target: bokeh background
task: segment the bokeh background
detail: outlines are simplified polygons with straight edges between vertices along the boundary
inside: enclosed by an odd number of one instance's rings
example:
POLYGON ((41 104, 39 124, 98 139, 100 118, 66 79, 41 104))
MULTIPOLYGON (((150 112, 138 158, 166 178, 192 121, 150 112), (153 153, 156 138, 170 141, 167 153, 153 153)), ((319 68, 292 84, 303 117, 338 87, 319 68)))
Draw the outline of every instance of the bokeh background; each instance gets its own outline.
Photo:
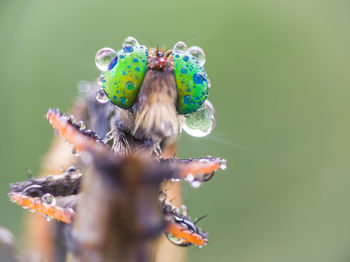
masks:
POLYGON ((31 169, 34 174, 38 171, 41 159, 47 149, 54 132, 43 116, 49 107, 58 107, 66 111, 77 93, 76 85, 81 80, 93 80, 99 75, 93 60, 97 49, 107 46, 119 49, 124 38, 130 34, 148 46, 157 44, 171 47, 179 40, 202 47, 207 55, 206 69, 212 83, 209 98, 217 109, 217 128, 206 138, 195 138, 182 134, 179 147, 181 157, 218 156, 227 158, 229 166, 225 172, 218 172, 215 178, 198 189, 184 185, 184 194, 191 216, 196 217, 207 214, 207 218, 200 223, 210 234, 210 244, 203 249, 189 248, 189 261, 287 262, 291 261, 344 262, 350 260, 350 123, 350 2, 342 0, 280 0, 152 1, 94 1, 0 0, 0 204, 0 225, 8 228, 20 239, 23 210, 7 201, 8 183, 27 179, 26 168, 31 169))

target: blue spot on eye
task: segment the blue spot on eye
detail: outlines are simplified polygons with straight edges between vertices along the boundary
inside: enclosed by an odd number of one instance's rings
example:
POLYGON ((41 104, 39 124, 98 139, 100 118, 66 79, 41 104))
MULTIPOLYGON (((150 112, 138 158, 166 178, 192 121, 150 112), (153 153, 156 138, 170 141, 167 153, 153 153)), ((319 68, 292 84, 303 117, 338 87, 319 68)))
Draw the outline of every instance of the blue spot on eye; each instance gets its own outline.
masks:
POLYGON ((114 82, 114 86, 115 85, 118 83, 114 82))
POLYGON ((125 104, 126 102, 126 98, 124 97, 120 97, 119 100, 120 103, 125 104))
POLYGON ((139 47, 142 49, 145 47, 141 46, 139 47))
POLYGON ((134 50, 132 46, 126 46, 123 48, 124 52, 129 53, 133 52, 134 50))
POLYGON ((119 90, 116 90, 116 93, 119 94, 119 90))
POLYGON ((129 81, 125 83, 125 88, 130 91, 134 89, 134 87, 135 87, 133 82, 129 81))
POLYGON ((113 69, 115 65, 116 65, 118 60, 118 56, 116 56, 109 65, 108 67, 108 71, 109 70, 113 69))
POLYGON ((123 71, 122 74, 125 75, 127 74, 126 71, 123 71))
POLYGON ((174 56, 177 58, 181 57, 177 54, 174 56))
POLYGON ((188 56, 184 56, 183 59, 186 63, 187 62, 189 61, 189 57, 188 56))
POLYGON ((189 88, 188 87, 187 92, 191 92, 191 88, 189 88))
POLYGON ((120 58, 121 59, 125 58, 125 55, 121 55, 119 56, 120 58))
POLYGON ((135 70, 139 72, 140 71, 140 67, 138 65, 137 67, 136 65, 135 70))
POLYGON ((195 75, 194 73, 193 80, 195 84, 201 84, 202 84, 202 83, 204 80, 204 78, 202 74, 198 73, 196 73, 195 75))
POLYGON ((134 78, 138 79, 140 77, 137 76, 134 78))
POLYGON ((131 60, 135 63, 137 63, 139 61, 138 58, 134 58, 131 60))
POLYGON ((143 59, 142 62, 145 62, 147 60, 143 59))
POLYGON ((193 98, 189 95, 185 95, 187 96, 184 96, 183 100, 184 104, 188 104, 187 105, 191 103, 192 99, 193 98))
POLYGON ((184 68, 180 68, 182 69, 180 70, 182 74, 187 74, 188 70, 187 69, 183 67, 184 68))
POLYGON ((116 100, 118 98, 115 96, 113 96, 113 99, 116 100))

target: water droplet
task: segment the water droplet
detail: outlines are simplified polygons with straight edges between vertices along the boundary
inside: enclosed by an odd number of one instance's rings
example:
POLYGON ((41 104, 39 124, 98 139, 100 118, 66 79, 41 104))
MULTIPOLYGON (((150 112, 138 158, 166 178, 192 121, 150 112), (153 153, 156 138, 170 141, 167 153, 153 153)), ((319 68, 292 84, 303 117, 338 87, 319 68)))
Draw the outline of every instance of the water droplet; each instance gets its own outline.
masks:
POLYGON ((186 240, 182 240, 184 239, 174 237, 173 235, 167 232, 165 232, 165 234, 169 241, 176 245, 181 246, 188 246, 192 245, 191 243, 187 242, 184 241, 186 240))
POLYGON ((48 216, 49 215, 44 215, 46 221, 48 221, 48 222, 52 220, 52 217, 48 216))
POLYGON ((27 210, 31 213, 35 213, 35 211, 36 210, 32 209, 27 210))
POLYGON ((211 132, 215 126, 216 121, 215 114, 215 110, 212 104, 207 100, 206 100, 200 108, 196 111, 186 116, 185 122, 183 126, 183 130, 190 135, 196 137, 202 137, 207 135, 211 133, 211 132))
POLYGON ((180 214, 184 216, 187 216, 187 209, 188 211, 187 206, 183 205, 182 205, 178 208, 180 214))
POLYGON ((227 167, 227 160, 226 159, 222 159, 221 162, 220 170, 221 168, 221 170, 225 170, 227 167))
POLYGON ((108 102, 109 99, 108 98, 104 90, 102 89, 100 89, 97 93, 96 97, 97 101, 103 104, 104 103, 108 102))
POLYGON ((194 175, 190 173, 190 175, 189 173, 186 177, 186 181, 191 182, 194 180, 194 175))
POLYGON ((209 88, 211 88, 211 82, 209 78, 207 78, 208 89, 209 88))
POLYGON ((187 46, 184 42, 180 41, 178 42, 174 45, 173 49, 177 51, 186 51, 187 47, 187 46))
POLYGON ((50 205, 56 205, 56 201, 53 195, 49 193, 45 193, 47 194, 44 194, 41 198, 42 203, 50 205))
POLYGON ((201 181, 197 180, 195 180, 189 184, 194 188, 199 188, 201 185, 201 181))
POLYGON ((122 46, 123 47, 128 46, 132 46, 134 47, 139 45, 138 41, 133 37, 131 36, 129 36, 125 38, 123 43, 122 46))
POLYGON ((95 58, 95 62, 98 69, 103 72, 107 71, 110 64, 114 59, 117 55, 115 51, 112 49, 107 47, 99 50, 98 51, 96 54, 95 58))
POLYGON ((204 65, 206 61, 206 57, 204 52, 203 49, 197 46, 194 46, 190 47, 187 51, 193 56, 194 56, 201 66, 203 66, 204 65))
POLYGON ((80 156, 81 152, 76 150, 73 146, 72 150, 72 154, 75 156, 80 156))
POLYGON ((72 123, 76 123, 76 121, 75 116, 71 115, 70 114, 69 119, 71 122, 72 123))
POLYGON ((77 126, 78 126, 80 130, 82 130, 86 128, 85 123, 83 121, 79 121, 77 124, 77 126))
POLYGON ((104 76, 102 73, 99 78, 97 80, 97 84, 101 86, 103 86, 103 82, 104 76))

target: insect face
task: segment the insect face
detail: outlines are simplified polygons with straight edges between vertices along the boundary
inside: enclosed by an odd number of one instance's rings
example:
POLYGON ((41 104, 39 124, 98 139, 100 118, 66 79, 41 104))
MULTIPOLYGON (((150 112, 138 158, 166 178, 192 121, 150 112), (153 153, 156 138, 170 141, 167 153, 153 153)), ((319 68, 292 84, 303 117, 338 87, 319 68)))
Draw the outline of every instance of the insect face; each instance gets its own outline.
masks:
MULTIPOLYGON (((133 114, 135 121, 134 126, 130 128, 134 135, 138 133, 143 137, 158 137, 162 139, 175 136, 181 131, 183 116, 188 117, 202 107, 208 96, 209 80, 203 66, 205 62, 205 56, 202 49, 195 46, 188 49, 184 43, 180 42, 176 44, 172 50, 152 48, 148 49, 138 43, 136 39, 129 37, 124 42, 122 49, 117 52, 109 48, 100 49, 96 56, 96 65, 103 73, 100 80, 102 87, 101 91, 107 99, 98 99, 104 102, 109 100, 115 105, 120 108, 129 110, 133 114)), ((210 132, 215 122, 209 116, 209 127, 205 127, 210 131, 201 133, 207 134, 210 132)), ((214 116, 214 110, 210 109, 210 115, 214 116)), ((198 116, 194 117, 198 121, 198 116)))

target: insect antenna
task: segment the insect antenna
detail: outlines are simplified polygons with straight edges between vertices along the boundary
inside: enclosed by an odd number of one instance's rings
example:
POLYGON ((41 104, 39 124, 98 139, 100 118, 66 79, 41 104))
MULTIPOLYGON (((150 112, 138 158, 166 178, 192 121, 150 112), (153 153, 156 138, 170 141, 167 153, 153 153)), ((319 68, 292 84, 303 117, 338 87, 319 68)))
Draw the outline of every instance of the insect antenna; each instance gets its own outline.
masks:
POLYGON ((203 215, 202 217, 198 218, 194 221, 194 224, 196 224, 200 221, 208 216, 209 215, 203 215))

